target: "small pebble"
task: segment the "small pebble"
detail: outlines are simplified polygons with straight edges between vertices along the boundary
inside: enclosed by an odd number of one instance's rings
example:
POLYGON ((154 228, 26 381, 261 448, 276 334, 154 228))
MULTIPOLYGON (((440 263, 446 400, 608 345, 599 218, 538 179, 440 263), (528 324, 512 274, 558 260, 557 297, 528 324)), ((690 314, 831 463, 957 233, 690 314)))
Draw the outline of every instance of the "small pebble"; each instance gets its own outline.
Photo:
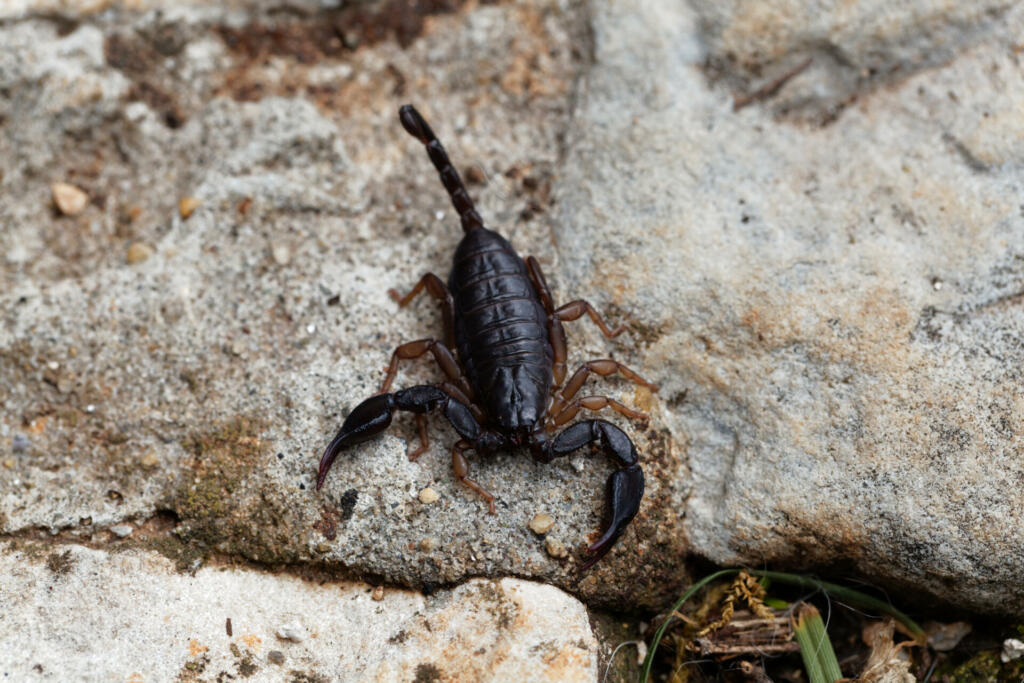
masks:
POLYGON ((73 185, 59 182, 52 185, 52 194, 54 202, 62 214, 70 216, 76 215, 84 209, 88 202, 88 197, 85 192, 73 185))
POLYGON ((140 463, 143 467, 150 468, 157 466, 159 463, 159 459, 157 455, 153 452, 149 452, 140 459, 140 463))
POLYGON ((304 641, 304 636, 303 629, 298 625, 293 623, 284 625, 277 629, 276 635, 279 639, 298 643, 304 641))
POLYGON ((321 542, 322 543, 317 544, 316 548, 315 548, 317 552, 323 554, 328 552, 331 550, 331 546, 329 544, 321 542))
POLYGON ((15 453, 23 452, 28 450, 31 444, 29 438, 22 434, 15 434, 12 440, 12 451, 15 453))
POLYGON ((14 468, 15 464, 15 462, 13 458, 6 458, 3 462, 4 467, 10 469, 14 468))
POLYGON ((180 199, 178 205, 180 217, 187 220, 192 215, 196 208, 200 205, 200 201, 194 197, 185 197, 180 199))
POLYGON ((999 657, 1004 664, 1024 657, 1024 642, 1018 639, 1008 638, 1003 643, 1003 649, 999 657))
POLYGON ((431 504, 435 502, 439 499, 438 493, 433 489, 429 487, 426 487, 419 492, 418 496, 420 501, 425 504, 431 504))
POLYGON ((153 255, 154 251, 150 246, 142 242, 136 242, 129 246, 126 256, 127 263, 134 265, 145 261, 153 255))
POLYGON ((287 244, 279 242, 271 243, 271 251, 274 262, 279 265, 283 266, 288 264, 291 259, 291 251, 287 244))
POLYGON ((528 524, 530 528, 536 535, 544 535, 554 526, 554 519, 546 513, 537 513, 528 524))
POLYGON ((129 524, 121 524, 113 526, 108 529, 115 535, 120 538, 124 538, 131 535, 135 529, 129 524))
POLYGON ((377 586, 374 590, 371 598, 375 601, 382 601, 384 598, 384 591, 383 586, 377 586))
POLYGON ((276 665, 280 665, 284 663, 285 659, 285 655, 281 651, 273 650, 268 653, 268 660, 272 663, 276 665))
POLYGON ((553 557, 558 558, 563 558, 567 557, 568 553, 563 543, 555 538, 548 536, 545 541, 545 547, 548 554, 553 557))
POLYGON ((933 649, 940 652, 946 652, 954 649, 972 630, 971 624, 964 622, 941 623, 932 621, 923 625, 928 645, 933 649))
POLYGON ((431 537, 427 537, 422 539, 419 543, 419 548, 423 551, 427 552, 431 551, 437 547, 437 541, 431 537))

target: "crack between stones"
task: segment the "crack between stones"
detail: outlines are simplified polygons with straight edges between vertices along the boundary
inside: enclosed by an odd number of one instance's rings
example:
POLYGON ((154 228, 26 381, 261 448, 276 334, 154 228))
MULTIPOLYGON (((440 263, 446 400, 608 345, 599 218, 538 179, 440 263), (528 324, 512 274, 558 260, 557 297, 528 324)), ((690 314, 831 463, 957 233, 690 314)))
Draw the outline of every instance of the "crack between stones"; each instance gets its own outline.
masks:
MULTIPOLYGON (((213 552, 204 556, 201 565, 179 570, 175 573, 193 575, 201 569, 239 569, 273 575, 284 575, 319 585, 348 582, 360 582, 371 586, 417 592, 429 598, 437 591, 451 592, 476 580, 495 582, 509 577, 533 583, 554 586, 582 604, 589 615, 596 613, 623 616, 627 613, 592 607, 577 592, 569 590, 538 577, 519 572, 509 572, 494 576, 482 574, 469 574, 455 581, 434 583, 426 582, 419 586, 408 585, 391 580, 382 575, 352 569, 340 564, 329 564, 314 561, 277 564, 263 563, 237 555, 213 552)), ((10 533, 0 534, 0 543, 7 543, 7 551, 18 550, 42 563, 51 562, 57 553, 75 546, 102 551, 112 554, 139 551, 172 559, 148 542, 133 542, 130 536, 123 539, 78 538, 66 529, 54 534, 47 528, 35 526, 10 533)), ((115 536, 107 527, 93 531, 94 535, 104 533, 115 536)), ((155 515, 137 523, 139 527, 161 516, 155 515)), ((171 527, 163 533, 173 535, 175 531, 171 527)))

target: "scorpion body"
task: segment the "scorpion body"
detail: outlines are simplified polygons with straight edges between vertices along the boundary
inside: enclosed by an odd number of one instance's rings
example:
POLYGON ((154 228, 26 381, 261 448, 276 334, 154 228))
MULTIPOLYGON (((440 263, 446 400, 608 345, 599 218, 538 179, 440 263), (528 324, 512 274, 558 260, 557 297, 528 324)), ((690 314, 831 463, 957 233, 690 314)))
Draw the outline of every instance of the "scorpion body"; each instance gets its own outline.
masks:
POLYGON ((531 431, 542 418, 546 410, 553 378, 553 351, 548 336, 547 315, 535 292, 525 263, 501 235, 480 227, 467 233, 457 249, 449 283, 454 298, 456 344, 469 384, 480 398, 485 413, 493 418, 498 428, 507 432, 524 429, 531 431))
POLYGON ((461 438, 451 450, 455 476, 486 499, 494 514, 494 497, 468 475, 467 449, 483 454, 526 445, 536 461, 547 462, 595 442, 620 466, 607 481, 607 524, 599 539, 589 547, 585 571, 607 553, 638 511, 645 486, 635 447, 623 431, 611 423, 598 419, 581 421, 552 436, 554 430, 572 420, 581 409, 594 410, 610 407, 629 418, 647 420, 645 416, 605 396, 574 397, 592 373, 604 376, 616 373, 653 390, 658 388, 616 361, 605 359, 586 362, 563 387, 566 373, 566 343, 562 322, 588 315, 608 338, 623 332, 623 326, 612 331, 587 301, 577 300, 556 309, 538 262, 531 256, 524 261, 503 236, 485 228, 458 174, 431 128, 410 104, 400 108, 399 118, 406 131, 423 143, 460 218, 465 233, 456 250, 447 287, 437 275, 427 273, 404 298, 391 289, 391 296, 403 307, 425 289, 441 305, 444 328, 444 341, 427 338, 403 344, 395 350, 379 393, 354 408, 321 458, 317 486, 320 490, 337 454, 386 430, 396 409, 416 414, 421 446, 408 456, 413 460, 428 448, 424 413, 440 409, 461 438), (389 393, 400 360, 418 358, 430 352, 447 378, 437 385, 421 385, 389 393))

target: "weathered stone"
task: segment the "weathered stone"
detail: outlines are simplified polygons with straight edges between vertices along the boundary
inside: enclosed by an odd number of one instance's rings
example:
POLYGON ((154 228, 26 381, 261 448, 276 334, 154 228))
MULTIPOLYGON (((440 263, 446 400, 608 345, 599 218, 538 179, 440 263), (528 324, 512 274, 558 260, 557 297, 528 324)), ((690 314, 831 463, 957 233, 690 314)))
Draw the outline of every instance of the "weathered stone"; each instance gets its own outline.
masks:
POLYGON ((731 90, 735 102, 742 105, 752 93, 794 74, 765 105, 778 114, 819 123, 832 121, 846 108, 878 87, 892 83, 901 83, 920 70, 942 66, 985 42, 999 41, 1011 45, 1019 36, 1010 11, 1015 3, 1009 0, 980 0, 968 3, 949 3, 942 0, 917 0, 892 4, 881 0, 846 3, 833 0, 770 0, 752 3, 745 0, 693 0, 692 5, 698 17, 697 30, 707 51, 702 63, 707 75, 731 90))
POLYGON ((564 544, 561 540, 548 536, 545 540, 545 549, 550 556, 560 559, 568 557, 568 552, 564 544))
POLYGON ((190 575, 177 573, 170 562, 155 554, 142 552, 110 553, 73 546, 52 567, 36 555, 47 551, 29 543, 16 550, 7 547, 0 555, 3 594, 19 598, 5 601, 4 628, 0 637, 0 670, 13 680, 31 680, 41 671, 64 680, 129 680, 140 671, 146 680, 172 680, 202 673, 202 680, 260 675, 255 680, 271 680, 281 676, 267 666, 287 664, 291 677, 307 680, 414 680, 423 671, 434 671, 439 680, 597 681, 599 649, 583 605, 557 588, 515 579, 496 581, 476 579, 428 598, 414 591, 392 589, 375 601, 368 585, 359 582, 311 581, 244 569, 203 568, 190 575), (231 634, 226 633, 225 620, 231 618, 231 634))
POLYGON ((120 524, 109 527, 110 532, 119 538, 124 538, 130 536, 134 531, 134 527, 129 524, 120 524))
MULTIPOLYGON (((1019 614, 1024 608, 1024 426, 1020 418, 1024 360, 1024 212, 1021 208, 1024 136, 1008 125, 1024 107, 1024 85, 1013 40, 1024 28, 1022 6, 998 13, 1003 29, 934 48, 944 66, 892 76, 887 88, 865 91, 828 126, 778 121, 770 101, 732 111, 732 93, 707 81, 700 15, 685 4, 665 1, 632 6, 595 2, 596 55, 576 112, 555 230, 566 274, 597 299, 636 312, 645 332, 640 353, 661 388, 655 422, 667 423, 685 461, 686 503, 680 506, 694 550, 717 563, 799 568, 845 563, 872 578, 977 608, 1019 614)), ((938 3, 901 4, 932 17, 925 25, 905 27, 902 32, 955 36, 963 15, 981 6, 938 12, 938 3)), ((720 3, 725 22, 710 42, 733 45, 729 27, 748 26, 745 36, 760 30, 752 4, 720 3)), ((777 29, 805 30, 799 14, 777 29)), ((816 2, 798 3, 812 16, 816 2)))
MULTIPOLYGON (((554 582, 597 604, 658 607, 687 579, 680 562, 690 547, 720 563, 858 567, 873 580, 910 587, 965 606, 1010 612, 1024 610, 1020 434, 1022 244, 1019 113, 1024 90, 1015 61, 1022 9, 995 1, 947 8, 925 0, 882 11, 879 4, 771 3, 790 19, 763 23, 752 4, 656 1, 629 8, 598 0, 587 8, 544 0, 453 7, 363 29, 322 30, 351 15, 301 2, 285 14, 258 3, 142 3, 163 12, 95 11, 39 1, 0 14, 0 88, 17 96, 0 99, 0 452, 0 533, 92 533, 131 520, 137 531, 110 544, 155 547, 188 571, 216 553, 271 564, 315 563, 408 586, 454 584, 471 576, 516 574, 554 582), (400 311, 386 291, 411 287, 425 271, 446 273, 460 231, 424 149, 400 130, 394 110, 405 100, 420 105, 463 173, 486 221, 543 263, 559 303, 583 296, 631 332, 607 341, 585 320, 567 324, 572 363, 612 355, 663 387, 657 395, 612 377, 593 386, 652 415, 648 428, 608 414, 635 439, 647 481, 644 505, 614 550, 578 583, 577 569, 602 513, 609 462, 581 453, 540 466, 523 451, 470 460, 474 478, 497 496, 498 515, 451 475, 447 447, 454 435, 443 420, 431 420, 431 450, 413 464, 405 456, 418 437, 405 415, 386 434, 340 457, 321 492, 313 492, 317 456, 352 407, 375 391, 394 345, 440 332, 438 307, 427 297, 400 311), (49 182, 71 178, 93 201, 77 218, 55 216, 49 182), (527 525, 540 508, 555 516, 567 560, 552 559, 527 525), (132 243, 150 244, 160 256, 131 269, 124 256, 132 243), (177 199, 201 196, 203 207, 184 220, 177 199), (428 483, 444 503, 424 506, 416 498, 428 483)), ((408 362, 395 386, 437 380, 435 368, 408 362)))
POLYGON ((439 495, 432 487, 425 487, 419 492, 418 497, 421 502, 425 504, 431 504, 439 500, 439 495))
MULTIPOLYGON (((585 13, 545 0, 481 6, 432 16, 403 47, 393 39, 366 39, 358 50, 318 42, 324 22, 339 20, 332 10, 312 10, 304 17, 252 9, 246 25, 220 5, 187 5, 159 14, 112 9, 64 24, 32 16, 0 24, 0 87, 24 94, 1 103, 0 292, 0 450, 28 437, 32 448, 17 454, 0 491, 0 526, 4 532, 70 530, 88 517, 96 530, 170 510, 177 522, 176 544, 159 545, 184 570, 214 552, 270 564, 315 561, 409 586, 453 584, 472 576, 533 575, 609 604, 660 604, 685 577, 677 566, 685 541, 658 472, 676 469, 665 429, 625 425, 646 460, 648 503, 616 548, 579 587, 575 577, 591 532, 600 527, 610 462, 584 453, 543 466, 522 452, 470 459, 474 478, 497 496, 497 516, 451 474, 448 449, 455 436, 442 419, 430 420, 431 449, 413 464, 405 457, 416 428, 402 415, 389 432, 339 458, 320 493, 313 490, 317 457, 353 406, 376 391, 393 346, 441 331, 438 308, 426 297, 399 311, 386 290, 410 288, 425 271, 446 272, 461 230, 425 150, 397 124, 397 105, 413 100, 434 125, 460 170, 477 165, 486 184, 469 186, 482 214, 524 253, 539 256, 560 303, 589 292, 564 286, 550 236, 551 189, 586 40, 585 13), (97 201, 92 226, 55 219, 46 199, 52 177, 75 177, 97 201), (570 562, 553 561, 526 526, 541 507, 556 515, 570 562), (132 243, 150 244, 157 256, 132 269, 123 257, 132 243), (184 221, 178 198, 200 197, 203 205, 184 221), (416 496, 429 484, 444 504, 420 505, 416 496), (59 378, 40 365, 39 358, 61 362, 59 378)), ((628 335, 608 342, 584 322, 569 324, 572 363, 613 353, 643 372, 628 335)), ((404 363, 395 387, 438 379, 427 363, 404 363)), ((607 391, 631 403, 632 386, 611 380, 607 391)))
POLYGON ((180 199, 178 203, 178 211, 181 218, 187 220, 201 204, 200 200, 194 197, 189 196, 180 199))

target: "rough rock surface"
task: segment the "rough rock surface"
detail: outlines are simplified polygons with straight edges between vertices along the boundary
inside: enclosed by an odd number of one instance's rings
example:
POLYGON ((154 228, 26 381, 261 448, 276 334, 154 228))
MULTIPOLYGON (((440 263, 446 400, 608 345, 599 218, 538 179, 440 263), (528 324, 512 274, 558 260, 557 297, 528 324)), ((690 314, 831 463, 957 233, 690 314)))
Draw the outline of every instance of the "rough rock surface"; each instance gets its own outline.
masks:
POLYGON ((938 67, 960 57, 963 52, 983 42, 997 41, 1012 46, 1020 33, 1009 11, 1016 4, 1007 0, 984 0, 967 3, 952 3, 936 0, 893 3, 882 0, 861 0, 853 3, 830 0, 695 0, 691 3, 697 16, 699 38, 705 47, 704 66, 712 80, 721 80, 736 92, 749 92, 798 68, 802 76, 777 93, 767 106, 776 113, 821 124, 835 120, 843 109, 871 90, 889 84, 899 84, 918 71, 938 67))
MULTIPOLYGON (((1024 449, 1021 436, 1024 291, 1020 45, 1022 9, 994 1, 952 9, 924 0, 886 11, 880 3, 775 2, 759 15, 752 2, 573 3, 548 0, 463 5, 454 1, 411 14, 386 1, 335 8, 296 2, 284 13, 262 3, 143 3, 137 11, 115 4, 23 3, 6 7, 0 27, 0 94, 0 148, 0 534, 159 551, 193 571, 210 555, 302 566, 418 587, 513 575, 553 582, 596 606, 660 607, 685 579, 682 560, 690 550, 722 563, 836 566, 980 610, 1024 611, 1024 449), (375 391, 392 347, 440 330, 437 308, 427 299, 399 312, 385 290, 409 288, 425 271, 446 272, 459 230, 424 150, 399 129, 394 111, 404 101, 415 101, 440 133, 489 223, 543 263, 560 302, 584 296, 632 331, 609 342, 586 321, 570 324, 571 363, 611 355, 663 386, 657 397, 611 379, 600 388, 653 414, 650 426, 625 424, 642 454, 648 485, 644 507, 613 553, 578 584, 579 550, 600 519, 609 464, 586 453, 542 467, 521 453, 471 460, 473 476, 499 497, 497 516, 452 477, 447 450, 453 434, 439 419, 431 422, 432 451, 413 464, 405 456, 415 433, 410 419, 338 461, 322 493, 311 492, 318 455, 351 407, 375 391), (73 184, 90 198, 79 214, 62 216, 52 202, 53 183, 73 184), (555 520, 545 539, 528 528, 541 512, 555 520)), ((409 363, 399 385, 437 377, 427 363, 409 363)))
MULTIPOLYGON (((399 312, 387 288, 409 289, 426 270, 445 273, 461 232, 425 151, 397 125, 397 105, 414 100, 434 124, 468 179, 488 222, 545 265, 559 301, 584 293, 563 286, 550 236, 551 191, 586 41, 584 15, 572 4, 522 2, 462 9, 453 3, 415 21, 378 3, 342 10, 247 13, 190 6, 147 12, 104 11, 67 21, 29 16, 0 26, 0 86, 22 96, 0 101, 2 184, 0 293, 0 445, 5 451, 0 526, 6 534, 44 530, 87 542, 126 520, 141 524, 155 515, 175 529, 159 546, 186 567, 213 552, 271 563, 317 563, 410 586, 449 584, 480 575, 536 576, 607 604, 659 604, 683 578, 677 566, 686 544, 675 512, 683 503, 657 471, 672 459, 666 431, 629 425, 648 464, 648 505, 616 551, 579 587, 575 578, 581 549, 600 524, 610 463, 584 454, 543 467, 521 453, 472 460, 473 477, 498 496, 498 515, 452 476, 448 449, 453 431, 439 419, 431 422, 432 451, 412 464, 405 455, 416 431, 410 418, 400 416, 389 434, 338 461, 322 493, 311 491, 319 455, 350 408, 376 391, 391 350, 400 343, 440 332, 439 312, 427 298, 399 312), (77 216, 59 216, 52 205, 51 185, 72 182, 91 198, 77 216), (552 557, 527 524, 542 511, 556 520, 550 534, 568 549, 568 558, 552 557), (428 485, 440 498, 428 506, 417 495, 428 485)), ((615 353, 643 372, 628 334, 610 343, 583 321, 570 328, 573 362, 615 353)), ((396 387, 438 376, 424 361, 404 366, 396 387)), ((611 381, 609 391, 633 403, 633 386, 611 381)))
POLYGON ((19 681, 52 679, 90 681, 194 681, 242 679, 252 681, 344 681, 481 680, 596 681, 599 651, 584 606, 555 587, 514 579, 475 579, 428 597, 410 590, 386 589, 379 601, 373 597, 373 587, 360 582, 315 582, 253 570, 204 568, 192 574, 178 572, 164 557, 146 552, 109 553, 72 545, 63 551, 28 543, 24 549, 0 552, 0 630, 4 634, 0 651, 0 676, 19 681))
MULTIPOLYGON (((800 49, 786 22, 757 24, 749 3, 700 3, 699 12, 679 3, 655 2, 636 12, 614 3, 595 4, 595 59, 575 115, 554 230, 565 273, 585 291, 602 290, 614 303, 654 318, 642 356, 661 383, 666 421, 693 477, 684 514, 693 549, 718 563, 802 567, 831 565, 977 608, 1019 613, 1024 609, 1024 243, 1024 134, 1018 124, 1024 93, 1017 45, 1004 37, 1024 30, 1022 7, 995 12, 1004 28, 988 34, 983 11, 969 30, 957 27, 972 18, 936 12, 930 3, 915 3, 931 24, 877 22, 869 9, 832 10, 805 27, 813 35, 860 25, 857 41, 839 36, 855 65, 874 58, 879 40, 897 51, 929 32, 950 38, 936 48, 949 63, 892 76, 885 87, 859 92, 827 126, 782 116, 768 100, 734 110, 734 97, 749 95, 707 82, 707 45, 726 51, 760 26, 773 54, 800 49), (717 17, 711 37, 700 32, 710 13, 717 17), (902 25, 906 35, 881 35, 902 25)), ((804 71, 780 86, 779 96, 808 86, 817 76, 804 71)))

